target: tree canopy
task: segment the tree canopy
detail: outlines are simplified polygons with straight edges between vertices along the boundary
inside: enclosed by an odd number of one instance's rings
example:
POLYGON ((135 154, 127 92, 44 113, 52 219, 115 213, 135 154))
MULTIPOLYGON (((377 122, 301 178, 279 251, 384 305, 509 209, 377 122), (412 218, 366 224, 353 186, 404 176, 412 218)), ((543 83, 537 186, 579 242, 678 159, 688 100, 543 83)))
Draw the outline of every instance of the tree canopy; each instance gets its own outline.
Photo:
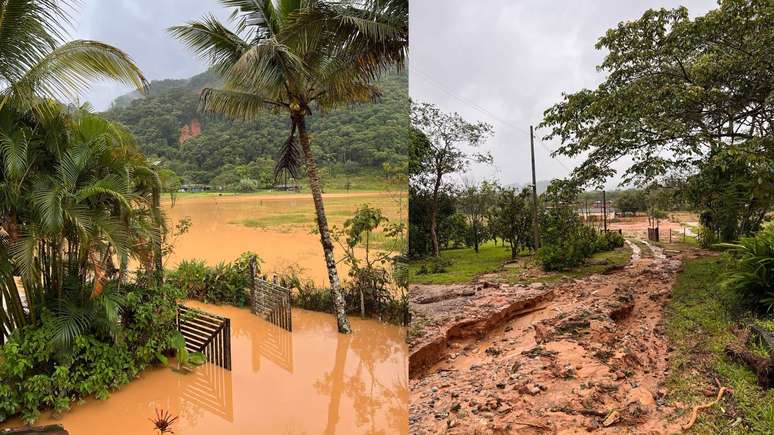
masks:
POLYGON ((672 171, 695 171, 700 162, 725 154, 744 155, 749 162, 766 161, 771 175, 771 163, 774 159, 774 136, 771 131, 774 107, 774 6, 769 0, 721 0, 719 8, 691 20, 687 8, 648 10, 638 20, 621 23, 601 37, 596 46, 609 52, 598 69, 608 76, 595 90, 586 89, 564 96, 563 100, 546 111, 542 126, 550 129, 547 139, 558 138, 562 144, 555 153, 573 157, 582 155, 586 159, 574 172, 574 177, 587 182, 597 182, 615 174, 612 163, 627 155, 633 161, 623 174, 624 182, 644 183, 672 171))

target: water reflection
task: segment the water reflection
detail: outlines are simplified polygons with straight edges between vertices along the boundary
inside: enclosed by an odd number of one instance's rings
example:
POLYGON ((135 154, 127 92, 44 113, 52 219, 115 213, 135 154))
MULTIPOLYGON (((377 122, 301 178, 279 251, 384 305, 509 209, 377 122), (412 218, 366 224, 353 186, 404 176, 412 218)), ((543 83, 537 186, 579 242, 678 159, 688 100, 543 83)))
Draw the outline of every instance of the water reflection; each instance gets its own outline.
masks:
POLYGON ((266 327, 260 329, 258 332, 251 335, 253 351, 252 356, 252 371, 259 371, 261 366, 261 357, 265 358, 292 374, 293 372, 293 348, 292 333, 271 323, 266 322, 266 327))
POLYGON ((183 390, 181 396, 183 402, 189 402, 193 408, 200 408, 229 422, 234 422, 233 405, 232 379, 231 372, 213 364, 207 364, 196 370, 188 376, 193 378, 190 382, 183 383, 183 390))
POLYGON ((294 333, 289 333, 251 314, 247 309, 191 304, 206 311, 230 318, 232 326, 232 372, 208 363, 189 374, 177 373, 167 368, 146 371, 141 378, 124 387, 106 401, 88 400, 84 406, 76 406, 59 420, 46 419, 39 424, 63 423, 72 435, 109 434, 122 435, 153 434, 149 419, 158 407, 180 416, 174 432, 181 435, 274 433, 323 434, 408 434, 407 352, 404 329, 371 321, 352 319, 353 335, 338 335, 334 316, 300 310, 293 311, 294 333))

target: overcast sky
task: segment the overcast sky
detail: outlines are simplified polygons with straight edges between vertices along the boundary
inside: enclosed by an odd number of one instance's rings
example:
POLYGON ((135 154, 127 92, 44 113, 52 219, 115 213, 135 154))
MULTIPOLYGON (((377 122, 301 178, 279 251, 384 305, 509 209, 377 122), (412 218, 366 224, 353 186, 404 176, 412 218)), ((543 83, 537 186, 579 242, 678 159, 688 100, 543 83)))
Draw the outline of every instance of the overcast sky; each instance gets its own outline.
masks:
MULTIPOLYGON (((605 77, 595 70, 606 54, 594 49, 595 41, 618 22, 638 19, 647 8, 687 6, 691 16, 702 15, 717 6, 715 0, 492 0, 481 1, 457 0, 410 0, 410 93, 415 102, 433 102, 446 112, 458 112, 470 121, 486 121, 494 125, 496 135, 483 146, 494 155, 495 166, 475 166, 466 176, 479 180, 496 177, 505 183, 526 183, 530 181, 529 141, 529 125, 540 123, 543 111, 561 99, 561 93, 596 87, 605 77)), ((554 149, 556 144, 539 142, 545 132, 537 131, 536 136, 537 180, 544 180, 566 176, 576 162, 564 158, 552 159, 546 149, 554 149)), ((618 179, 608 184, 614 187, 618 179)))
MULTIPOLYGON (((169 36, 166 31, 168 27, 185 23, 211 13, 222 19, 226 18, 230 12, 215 0, 79 0, 80 5, 73 17, 75 29, 71 32, 74 38, 92 39, 108 43, 117 47, 128 53, 135 61, 149 80, 172 78, 186 78, 204 71, 207 66, 195 56, 183 44, 169 36)), ((110 82, 101 82, 93 86, 84 99, 91 102, 97 110, 106 110, 114 98, 133 89, 110 82)))

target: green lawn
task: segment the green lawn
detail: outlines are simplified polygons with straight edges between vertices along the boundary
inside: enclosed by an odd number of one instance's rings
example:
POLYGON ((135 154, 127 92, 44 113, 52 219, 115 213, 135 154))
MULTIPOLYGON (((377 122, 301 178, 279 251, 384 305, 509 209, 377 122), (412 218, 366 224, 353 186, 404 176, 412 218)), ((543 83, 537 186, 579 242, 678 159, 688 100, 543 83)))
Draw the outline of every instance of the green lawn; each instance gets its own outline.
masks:
MULTIPOLYGON (((514 265, 504 268, 504 263, 510 260, 510 248, 501 244, 496 247, 492 241, 481 246, 478 255, 472 248, 445 250, 441 252, 441 257, 449 260, 453 263, 446 267, 446 272, 442 273, 422 274, 417 274, 423 264, 427 265, 431 264, 431 260, 425 260, 412 262, 409 267, 411 284, 443 284, 466 283, 483 274, 488 273, 502 271, 497 280, 512 284, 525 284, 537 281, 544 282, 551 282, 566 278, 576 278, 602 272, 610 268, 626 265, 629 261, 632 251, 627 247, 620 248, 613 251, 596 253, 589 259, 588 264, 571 270, 559 272, 543 273, 533 278, 523 278, 520 274, 525 268, 514 265)), ((533 262, 531 257, 527 256, 525 250, 520 257, 520 261, 528 267, 536 269, 540 267, 533 262)))
POLYGON ((758 319, 740 308, 738 298, 733 294, 717 285, 719 275, 728 268, 723 257, 706 257, 687 261, 674 286, 672 297, 666 308, 667 333, 675 349, 670 359, 671 371, 666 383, 669 392, 668 399, 671 403, 679 402, 688 414, 691 406, 710 401, 702 392, 714 384, 714 378, 718 378, 722 385, 733 388, 733 395, 723 403, 724 412, 717 406, 703 412, 692 429, 692 433, 713 434, 773 433, 774 429, 774 390, 764 390, 756 385, 754 375, 745 365, 732 362, 724 355, 724 347, 735 338, 729 329, 737 320, 754 321, 770 329, 774 324, 772 320, 758 319), (732 413, 736 413, 742 420, 734 425, 736 418, 732 413))
POLYGON ((441 257, 450 260, 452 264, 446 267, 446 273, 418 274, 420 267, 428 261, 425 260, 413 262, 409 265, 410 280, 411 284, 446 284, 471 282, 475 277, 483 274, 500 270, 504 262, 510 258, 510 249, 499 243, 497 247, 491 241, 481 246, 478 254, 471 248, 445 250, 441 251, 441 257))

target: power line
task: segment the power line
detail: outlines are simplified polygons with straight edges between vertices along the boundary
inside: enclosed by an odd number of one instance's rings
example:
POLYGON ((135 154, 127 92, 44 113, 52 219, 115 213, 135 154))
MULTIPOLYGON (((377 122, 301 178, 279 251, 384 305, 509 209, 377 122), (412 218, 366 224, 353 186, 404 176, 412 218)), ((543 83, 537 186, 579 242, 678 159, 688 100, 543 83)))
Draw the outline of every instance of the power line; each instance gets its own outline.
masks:
MULTIPOLYGON (((482 107, 476 103, 466 99, 458 95, 433 78, 428 74, 412 66, 408 66, 412 74, 417 74, 449 96, 459 101, 488 116, 499 123, 514 130, 526 136, 531 134, 527 130, 500 118, 490 111, 482 107)), ((561 165, 568 173, 573 171, 560 159, 552 155, 551 150, 546 147, 546 146, 541 139, 539 143, 546 152, 549 157, 561 165)))

